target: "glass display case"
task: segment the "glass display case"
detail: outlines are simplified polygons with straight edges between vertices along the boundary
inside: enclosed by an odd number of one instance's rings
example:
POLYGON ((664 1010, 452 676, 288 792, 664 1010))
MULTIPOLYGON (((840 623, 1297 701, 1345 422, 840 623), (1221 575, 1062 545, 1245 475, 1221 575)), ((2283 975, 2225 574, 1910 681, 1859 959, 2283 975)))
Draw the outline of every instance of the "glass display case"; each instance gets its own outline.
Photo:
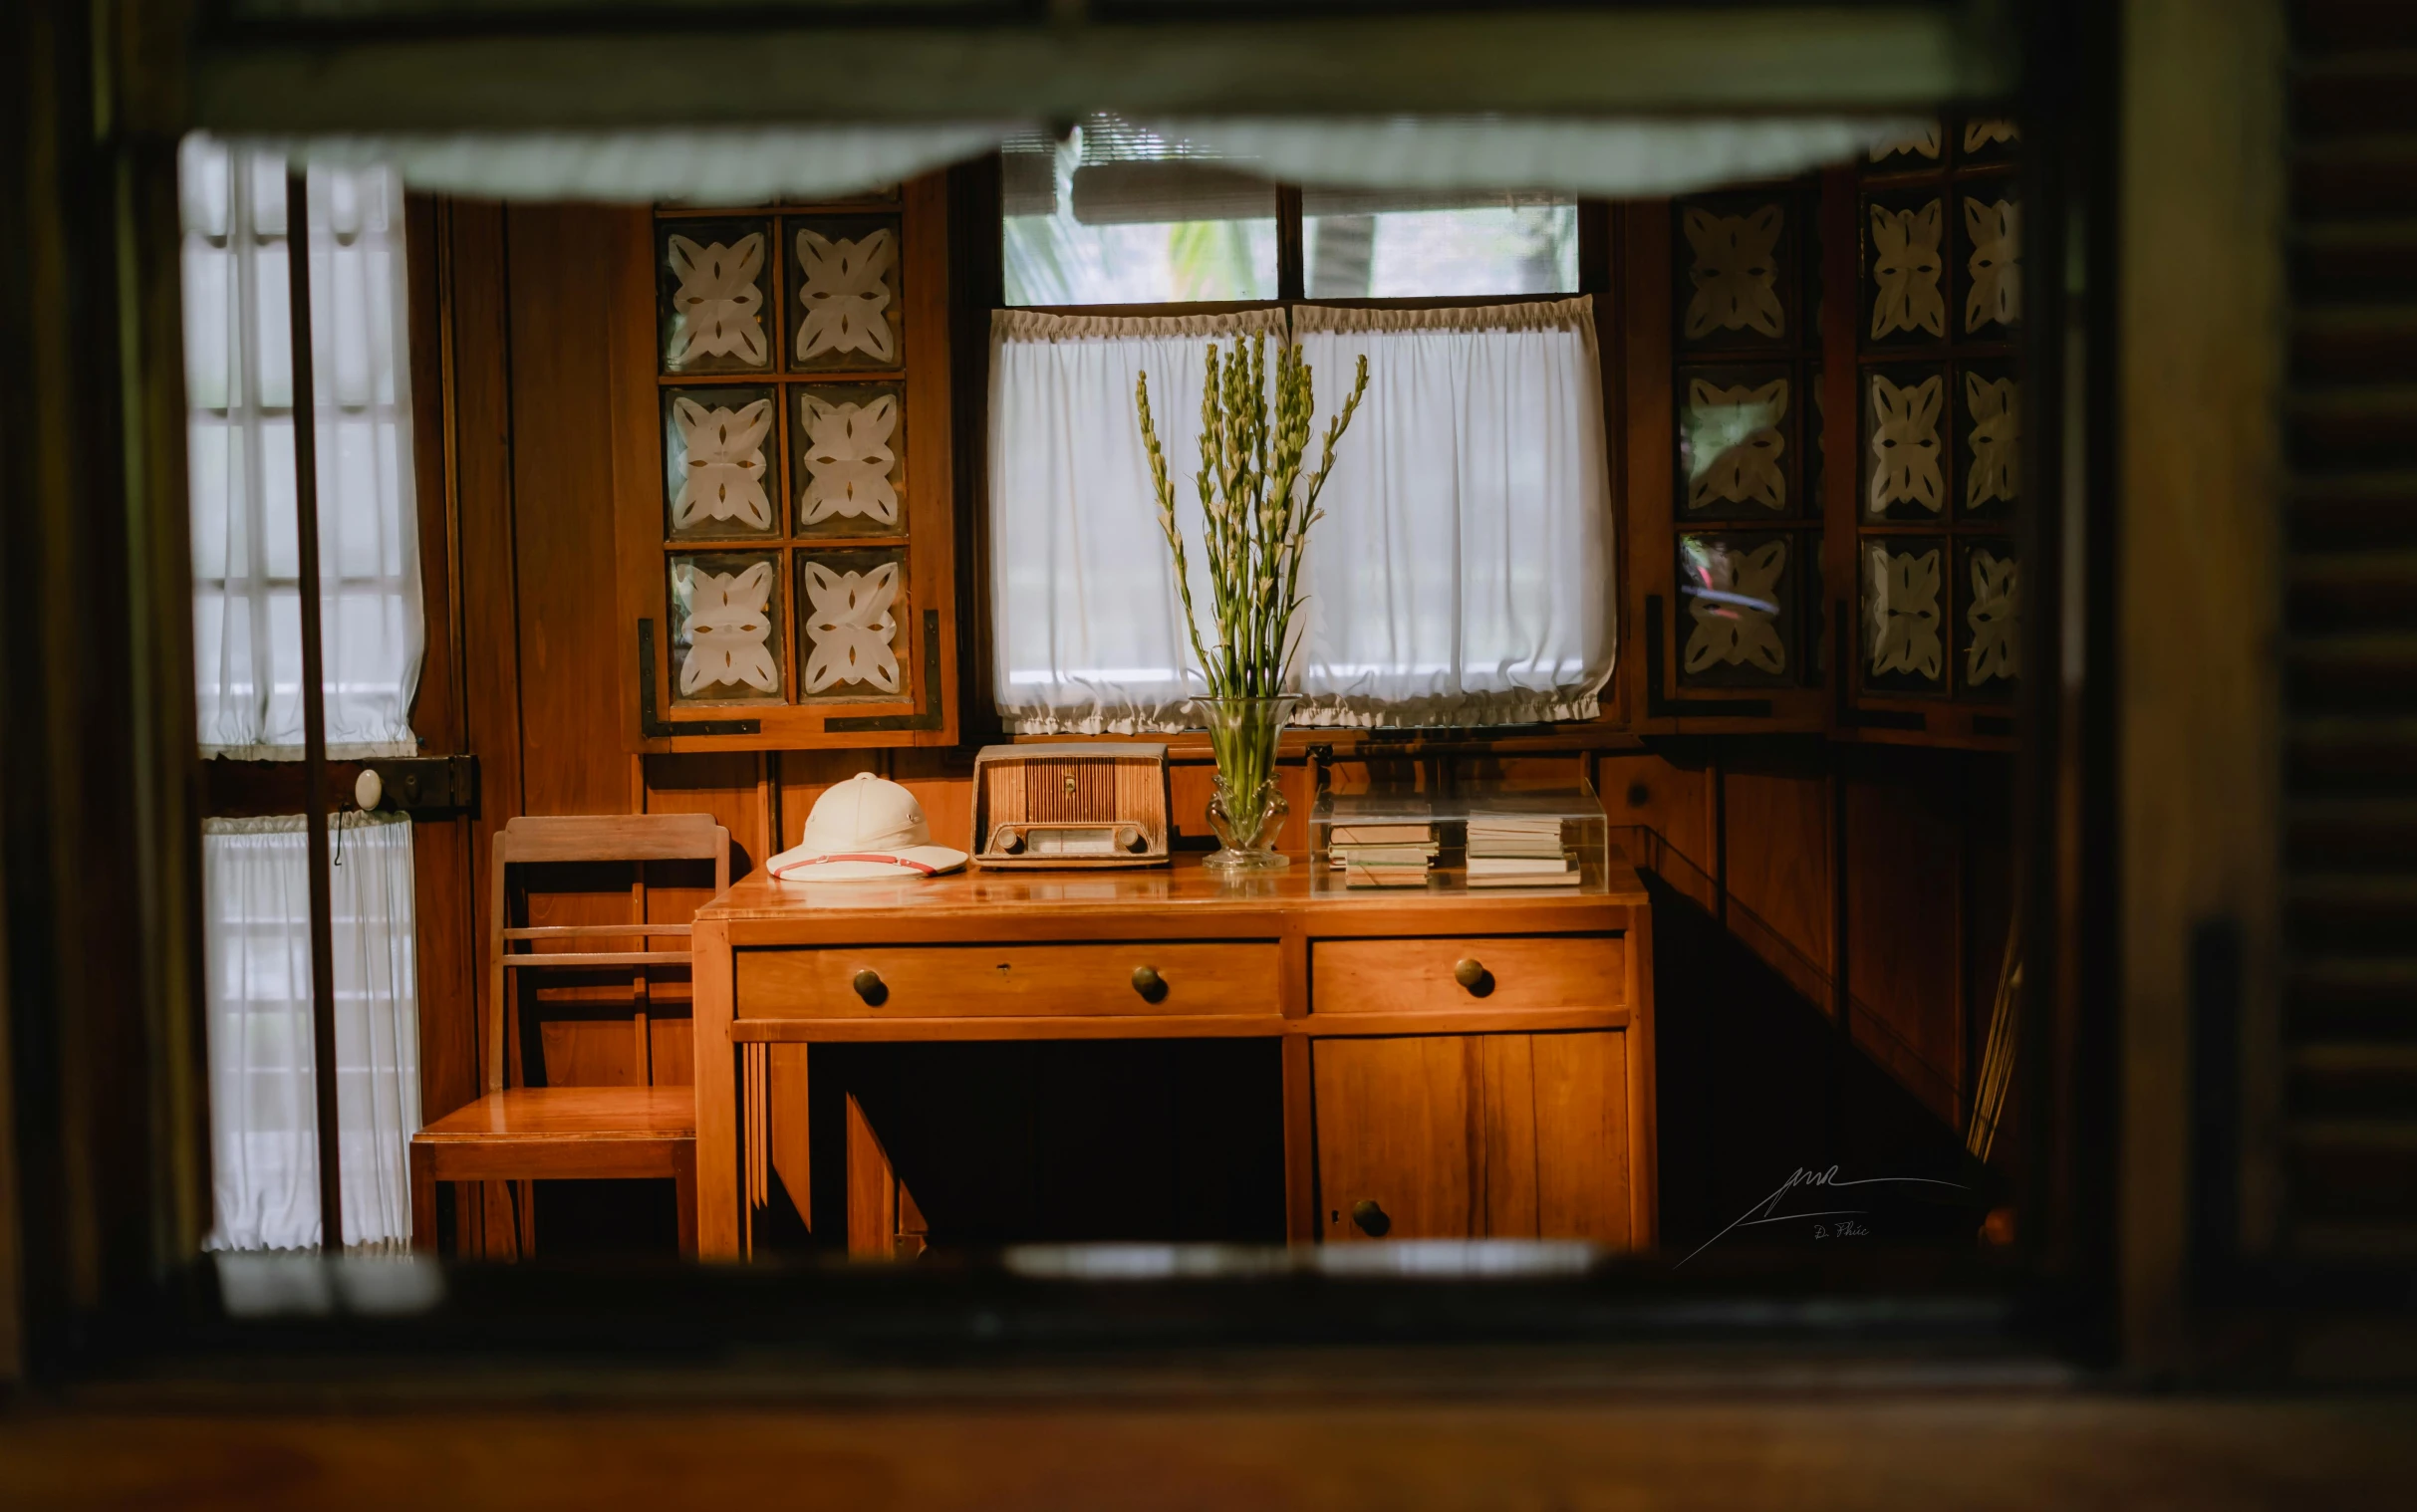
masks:
POLYGON ((1308 821, 1313 890, 1363 892, 1372 897, 1400 888, 1461 893, 1499 890, 1605 892, 1611 856, 1606 815, 1596 794, 1581 781, 1579 785, 1546 788, 1467 781, 1441 791, 1429 786, 1341 793, 1320 787, 1308 821))

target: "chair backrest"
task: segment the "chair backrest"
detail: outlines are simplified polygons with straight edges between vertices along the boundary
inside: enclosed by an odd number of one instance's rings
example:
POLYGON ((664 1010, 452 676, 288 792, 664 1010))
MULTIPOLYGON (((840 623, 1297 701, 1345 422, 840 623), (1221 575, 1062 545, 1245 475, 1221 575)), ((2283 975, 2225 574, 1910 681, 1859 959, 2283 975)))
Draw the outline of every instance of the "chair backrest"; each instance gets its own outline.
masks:
POLYGON ((488 1092, 501 1092, 507 1081, 508 1024, 515 1017, 509 993, 511 970, 528 968, 683 964, 691 959, 688 949, 515 952, 506 948, 510 941, 601 937, 689 936, 692 925, 644 923, 511 927, 509 916, 509 868, 536 863, 642 863, 651 861, 709 860, 713 865, 715 894, 729 887, 729 832, 706 814, 612 816, 519 816, 494 835, 490 871, 489 979, 491 1008, 485 1081, 488 1092))

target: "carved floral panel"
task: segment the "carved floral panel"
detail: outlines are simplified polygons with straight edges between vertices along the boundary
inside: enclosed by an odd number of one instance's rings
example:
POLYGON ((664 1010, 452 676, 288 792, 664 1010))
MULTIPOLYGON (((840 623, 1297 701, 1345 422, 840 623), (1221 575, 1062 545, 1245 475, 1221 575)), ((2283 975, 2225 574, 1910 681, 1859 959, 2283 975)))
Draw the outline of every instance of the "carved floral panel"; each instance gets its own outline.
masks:
POLYGON ((901 234, 897 219, 865 217, 784 218, 791 278, 789 365, 794 370, 860 370, 897 368, 903 363, 900 296, 901 234))
POLYGON ((1792 428, 1789 369, 1682 370, 1679 376, 1679 469, 1683 508, 1688 514, 1712 517, 1781 513, 1791 509, 1789 434, 1792 428))
POLYGON ((2020 499, 2022 474, 2021 385, 2013 364, 1994 363, 1966 366, 1956 376, 1958 463, 1961 475, 1960 506, 1964 514, 1979 517, 1999 516, 2020 499))
POLYGON ((2004 118, 1977 118, 1963 122, 1959 135, 1959 156, 1973 161, 1998 160, 2010 156, 2021 139, 2017 122, 2004 118))
POLYGON ((1678 244, 1675 250, 1680 337, 1688 344, 1760 344, 1787 339, 1794 299, 1791 266, 1794 250, 1786 202, 1768 197, 1728 195, 1680 203, 1676 212, 1678 244))
POLYGON ((1967 336, 1993 340, 2008 337, 2021 319, 2020 208, 2011 180, 1989 179, 1960 196, 1958 243, 1965 274, 1961 331, 1967 336))
POLYGON ((794 409, 791 419, 792 471, 798 534, 831 536, 897 536, 908 531, 904 501, 904 405, 898 384, 801 385, 792 389, 794 409))
POLYGON ((1678 618, 1680 682, 1699 685, 1779 685, 1793 681, 1796 614, 1793 587, 1795 539, 1783 534, 1724 535, 1690 533, 1678 541, 1678 591, 1683 608, 1678 618))
POLYGON ((1947 500, 1947 459, 1944 445, 1948 374, 1941 368, 1889 367, 1864 371, 1864 514, 1872 518, 1937 518, 1947 500))
POLYGON ((1863 681, 1866 689, 1923 693, 1943 691, 1945 684, 1945 562, 1948 545, 1944 538, 1870 538, 1860 542, 1865 659, 1863 681))
POLYGON ((1868 307, 1865 336, 1868 342, 1889 345, 1938 342, 1947 336, 1946 281, 1946 202, 1935 190, 1873 195, 1865 205, 1865 290, 1868 307))
POLYGON ((663 390, 666 473, 666 527, 668 535, 683 539, 774 536, 778 533, 776 456, 777 398, 770 387, 719 388, 673 387, 663 390))
POLYGON ((902 550, 881 551, 800 552, 796 553, 800 639, 804 659, 799 681, 802 699, 901 700, 910 697, 906 556, 902 550))
POLYGON ((1963 606, 1957 629, 1960 674, 1964 690, 1978 695, 2009 695, 2020 674, 2020 575, 2011 542, 1983 538, 1960 546, 1959 583, 1963 606))
POLYGON ((1869 151, 1869 161, 1874 164, 1884 164, 1891 169, 1928 166, 1939 162, 1942 150, 1943 130, 1941 122, 1933 121, 1916 129, 1897 134, 1872 146, 1869 151))
POLYGON ((778 553, 673 555, 669 561, 672 699, 677 703, 759 703, 780 701, 783 692, 781 573, 778 553))
POLYGON ((772 368, 771 221, 667 219, 656 226, 660 353, 665 373, 762 372, 772 368))

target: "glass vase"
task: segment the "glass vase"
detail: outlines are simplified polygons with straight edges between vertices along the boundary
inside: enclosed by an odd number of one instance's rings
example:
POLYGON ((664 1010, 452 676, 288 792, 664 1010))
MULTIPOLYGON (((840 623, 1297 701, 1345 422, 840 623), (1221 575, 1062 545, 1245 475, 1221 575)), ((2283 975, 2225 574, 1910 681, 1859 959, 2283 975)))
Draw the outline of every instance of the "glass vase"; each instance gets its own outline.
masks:
POLYGON ((1274 775, 1279 734, 1299 699, 1286 695, 1271 697, 1197 698, 1193 701, 1206 722, 1216 766, 1215 788, 1208 806, 1208 820, 1222 846, 1203 863, 1210 870, 1229 874, 1270 871, 1288 866, 1288 859, 1273 848, 1288 807, 1274 775))

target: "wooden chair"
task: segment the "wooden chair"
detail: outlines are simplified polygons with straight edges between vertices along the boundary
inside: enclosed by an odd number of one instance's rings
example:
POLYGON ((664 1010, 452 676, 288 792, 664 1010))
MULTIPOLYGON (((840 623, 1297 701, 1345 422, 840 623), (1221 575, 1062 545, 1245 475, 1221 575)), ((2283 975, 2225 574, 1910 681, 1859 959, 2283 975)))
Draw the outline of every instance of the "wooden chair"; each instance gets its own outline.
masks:
POLYGON ((686 937, 690 924, 616 924, 510 927, 508 869, 531 863, 637 863, 671 860, 711 860, 716 894, 729 885, 728 833, 708 815, 514 817, 493 840, 488 940, 491 1013, 486 1040, 486 1093, 479 1100, 426 1126, 412 1137, 409 1154, 415 1248, 434 1249, 439 1182, 671 1177, 675 1184, 680 1250, 692 1256, 696 1247, 694 1096, 692 1087, 509 1087, 506 1068, 517 1019, 510 990, 515 970, 687 964, 688 949, 512 951, 510 942, 601 937, 686 937))

